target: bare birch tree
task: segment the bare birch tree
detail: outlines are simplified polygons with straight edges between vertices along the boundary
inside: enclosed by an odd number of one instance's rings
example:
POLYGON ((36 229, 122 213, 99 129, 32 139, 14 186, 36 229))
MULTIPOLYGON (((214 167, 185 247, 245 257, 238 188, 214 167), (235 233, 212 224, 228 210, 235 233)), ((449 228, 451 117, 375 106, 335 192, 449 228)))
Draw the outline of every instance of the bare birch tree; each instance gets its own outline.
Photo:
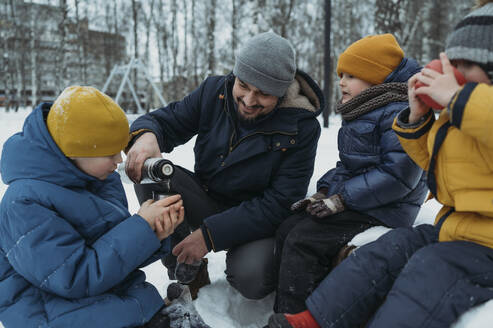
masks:
POLYGON ((208 74, 214 74, 216 66, 215 49, 215 38, 216 16, 216 0, 210 0, 210 3, 208 7, 207 13, 207 41, 208 47, 207 51, 208 61, 208 74))
POLYGON ((80 16, 79 9, 80 0, 74 0, 75 10, 75 17, 77 36, 78 36, 76 41, 77 43, 78 70, 79 75, 77 79, 85 84, 87 83, 87 58, 85 49, 86 45, 86 33, 83 32, 81 25, 81 20, 80 16))
POLYGON ((35 11, 33 7, 33 1, 31 0, 30 15, 30 51, 31 85, 31 104, 34 108, 38 101, 38 82, 39 84, 38 75, 39 72, 38 67, 38 43, 39 45, 38 36, 38 23, 37 25, 38 18, 35 11))
POLYGON ((65 81, 67 68, 66 61, 66 31, 68 15, 68 9, 66 0, 59 0, 59 8, 61 12, 61 17, 60 21, 58 25, 59 29, 59 37, 57 49, 56 54, 56 59, 54 63, 55 69, 55 81, 56 93, 58 94, 62 91, 65 86, 65 81))
POLYGON ((9 1, 10 7, 10 16, 11 16, 14 33, 12 40, 11 50, 14 56, 15 78, 15 85, 16 91, 14 101, 14 110, 17 111, 19 107, 21 101, 22 95, 22 75, 21 68, 20 43, 20 28, 18 23, 17 12, 17 8, 16 3, 12 0, 9 1))
POLYGON ((178 45, 177 20, 177 0, 171 0, 171 15, 172 19, 171 26, 171 46, 170 46, 172 54, 172 77, 171 75, 173 93, 172 95, 173 99, 178 99, 178 87, 176 81, 177 76, 178 56, 178 51, 179 43, 178 45))
MULTIPOLYGON (((151 58, 150 55, 150 50, 151 32, 153 27, 152 23, 154 20, 153 15, 154 17, 154 6, 155 0, 150 0, 146 9, 148 10, 142 10, 145 33, 145 45, 144 47, 145 51, 144 56, 146 65, 150 65, 151 58)), ((151 104, 153 91, 149 81, 146 80, 145 95, 145 100, 146 106, 149 110, 151 104)))
MULTIPOLYGON (((184 47, 183 52, 184 52, 182 69, 180 71, 180 75, 186 76, 188 82, 189 73, 188 66, 189 68, 188 45, 188 1, 184 1, 183 4, 184 8, 183 12, 184 18, 184 39, 183 43, 184 47)), ((189 84, 190 83, 187 83, 187 89, 189 84)))
POLYGON ((166 15, 164 9, 164 0, 158 0, 157 7, 157 15, 154 16, 154 23, 156 34, 156 40, 158 53, 159 71, 159 75, 161 84, 163 88, 163 94, 164 92, 164 83, 166 79, 165 73, 167 65, 167 34, 166 15))
MULTIPOLYGON (((12 81, 12 69, 9 69, 10 67, 12 53, 9 44, 12 43, 8 41, 11 37, 13 29, 12 26, 6 25, 0 31, 0 42, 2 49, 2 65, 0 65, 0 76, 2 80, 3 88, 3 94, 4 95, 0 94, 0 105, 5 106, 5 110, 9 112, 10 108, 11 100, 10 93, 12 81), (3 95, 3 99, 1 98, 3 95)), ((6 22, 9 15, 11 3, 3 2, 3 6, 0 10, 2 16, 1 18, 6 22)))
POLYGON ((196 32, 197 34, 196 25, 196 0, 192 0, 191 17, 192 23, 191 29, 192 39, 192 43, 193 73, 193 84, 192 88, 196 88, 199 84, 198 71, 198 42, 196 32))

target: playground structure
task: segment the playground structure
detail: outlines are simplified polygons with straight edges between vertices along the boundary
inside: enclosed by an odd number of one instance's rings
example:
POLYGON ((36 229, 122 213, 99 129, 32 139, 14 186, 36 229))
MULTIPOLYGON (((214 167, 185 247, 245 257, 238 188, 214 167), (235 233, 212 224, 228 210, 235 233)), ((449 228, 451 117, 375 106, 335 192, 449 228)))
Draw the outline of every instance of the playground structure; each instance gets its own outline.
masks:
POLYGON ((104 92, 105 94, 110 84, 113 80, 118 78, 118 76, 122 76, 122 78, 118 88, 118 90, 114 99, 116 103, 119 103, 120 98, 122 95, 125 85, 127 85, 133 98, 135 102, 139 112, 143 111, 139 98, 131 81, 129 77, 132 70, 134 69, 138 72, 142 72, 148 82, 149 82, 160 101, 162 106, 164 106, 167 104, 162 94, 155 84, 150 76, 146 67, 140 59, 136 58, 132 58, 128 64, 122 65, 115 65, 107 79, 102 89, 103 94, 104 92))

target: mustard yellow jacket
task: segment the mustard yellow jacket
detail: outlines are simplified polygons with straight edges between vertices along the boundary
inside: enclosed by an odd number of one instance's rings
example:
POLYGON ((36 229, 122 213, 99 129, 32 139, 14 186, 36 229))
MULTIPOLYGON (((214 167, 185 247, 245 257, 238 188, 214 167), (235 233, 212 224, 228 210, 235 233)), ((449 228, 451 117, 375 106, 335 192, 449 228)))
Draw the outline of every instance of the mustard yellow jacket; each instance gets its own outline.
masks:
POLYGON ((410 109, 402 111, 395 120, 393 126, 405 151, 422 168, 428 171, 428 185, 432 194, 443 206, 435 219, 435 224, 441 225, 439 241, 466 240, 493 248, 493 87, 485 84, 467 83, 457 94, 436 120, 431 110, 420 124, 406 124, 410 109))

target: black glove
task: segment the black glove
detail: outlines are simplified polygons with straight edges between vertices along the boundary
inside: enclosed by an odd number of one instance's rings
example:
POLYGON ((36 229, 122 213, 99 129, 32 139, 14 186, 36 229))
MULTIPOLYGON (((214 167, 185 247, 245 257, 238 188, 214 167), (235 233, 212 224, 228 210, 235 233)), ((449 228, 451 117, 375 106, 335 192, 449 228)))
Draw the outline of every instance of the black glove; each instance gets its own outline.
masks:
POLYGON ((160 310, 151 318, 151 320, 142 326, 138 327, 145 328, 170 328, 170 322, 171 322, 170 318, 166 315, 161 313, 160 310))
POLYGON ((175 283, 173 283, 174 288, 168 288, 168 299, 172 302, 160 311, 161 314, 169 317, 170 321, 170 327, 173 328, 183 327, 198 328, 211 328, 203 320, 197 311, 192 301, 191 295, 188 286, 175 283), (178 297, 176 295, 180 293, 178 297))
POLYGON ((318 200, 325 198, 326 196, 327 195, 320 191, 311 196, 297 201, 291 205, 291 210, 296 212, 299 211, 303 210, 310 204, 318 200))
POLYGON ((345 208, 342 197, 337 194, 335 194, 327 198, 318 200, 317 200, 307 206, 306 211, 312 215, 317 217, 322 218, 341 212, 345 210, 345 208))

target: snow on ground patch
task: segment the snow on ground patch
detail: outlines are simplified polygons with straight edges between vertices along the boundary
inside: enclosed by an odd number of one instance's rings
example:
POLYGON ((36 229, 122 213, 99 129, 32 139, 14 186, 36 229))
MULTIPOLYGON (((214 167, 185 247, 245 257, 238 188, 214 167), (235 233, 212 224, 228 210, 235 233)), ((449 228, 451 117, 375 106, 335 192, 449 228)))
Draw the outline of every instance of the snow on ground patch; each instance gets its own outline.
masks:
POLYGON ((213 327, 243 327, 247 328, 262 327, 267 323, 268 318, 271 314, 275 296, 271 294, 261 300, 249 300, 240 295, 237 291, 233 289, 225 279, 221 278, 213 281, 210 285, 203 288, 199 293, 199 297, 195 302, 196 308, 203 318, 206 323, 213 327))
POLYGON ((391 230, 392 229, 382 226, 374 226, 376 227, 372 227, 357 235, 347 244, 352 245, 359 247, 373 241, 377 239, 382 235, 391 230))
POLYGON ((453 328, 479 328, 492 327, 493 317, 493 301, 489 301, 468 311, 459 318, 456 323, 451 326, 453 328))

